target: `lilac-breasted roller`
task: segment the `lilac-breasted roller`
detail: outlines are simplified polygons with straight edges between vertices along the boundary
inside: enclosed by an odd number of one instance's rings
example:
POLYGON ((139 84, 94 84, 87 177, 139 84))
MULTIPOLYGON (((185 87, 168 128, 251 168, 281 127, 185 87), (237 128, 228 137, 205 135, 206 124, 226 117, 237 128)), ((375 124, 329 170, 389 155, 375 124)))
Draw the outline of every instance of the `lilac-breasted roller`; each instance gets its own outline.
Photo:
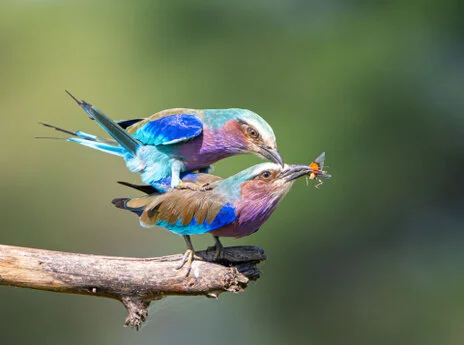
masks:
MULTIPOLYGON (((202 186, 202 189, 172 189, 165 193, 156 193, 138 198, 122 198, 114 199, 113 203, 116 207, 130 210, 138 215, 140 224, 144 227, 161 226, 174 233, 184 236, 188 248, 181 266, 192 261, 194 253, 189 235, 210 233, 214 236, 216 243, 216 253, 219 257, 222 252, 222 246, 218 237, 241 237, 249 235, 257 231, 270 216, 279 203, 289 190, 296 178, 314 173, 314 169, 307 165, 280 165, 272 163, 263 163, 251 167, 225 179, 210 174, 188 174, 183 178, 202 186)), ((317 171, 318 177, 325 178, 331 177, 322 171, 317 171)), ((146 191, 150 191, 141 186, 128 185, 146 191)))
POLYGON ((106 139, 79 131, 73 132, 49 125, 44 125, 72 135, 64 140, 78 143, 85 146, 115 155, 123 157, 128 168, 133 172, 140 174, 142 181, 161 191, 166 191, 163 181, 167 178, 171 178, 171 187, 175 187, 180 183, 180 173, 194 171, 208 171, 210 165, 224 158, 238 154, 251 153, 270 160, 283 166, 283 161, 277 149, 276 139, 273 131, 269 124, 257 114, 249 110, 233 108, 229 109, 210 109, 200 110, 184 108, 166 109, 144 119, 136 119, 116 122, 110 119, 102 112, 87 102, 79 100, 67 92, 90 117, 98 123, 113 139, 106 139))

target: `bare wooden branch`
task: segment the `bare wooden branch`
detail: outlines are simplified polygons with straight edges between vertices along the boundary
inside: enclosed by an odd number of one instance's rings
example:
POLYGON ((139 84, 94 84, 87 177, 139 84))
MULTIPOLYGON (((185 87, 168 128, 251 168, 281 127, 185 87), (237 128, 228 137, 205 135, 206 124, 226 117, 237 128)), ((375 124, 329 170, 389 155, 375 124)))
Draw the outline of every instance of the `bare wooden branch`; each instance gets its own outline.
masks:
POLYGON ((262 249, 251 246, 224 248, 224 258, 219 262, 213 262, 214 251, 203 251, 195 253, 203 260, 193 260, 190 273, 186 276, 186 268, 177 270, 182 254, 151 258, 136 258, 114 257, 61 252, 30 248, 0 245, 0 285, 30 288, 65 293, 69 293, 117 299, 123 303, 129 313, 125 325, 138 329, 146 318, 150 302, 171 295, 202 295, 215 298, 221 293, 227 291, 238 293, 245 289, 249 281, 259 279, 260 270, 255 266, 266 258, 262 249))

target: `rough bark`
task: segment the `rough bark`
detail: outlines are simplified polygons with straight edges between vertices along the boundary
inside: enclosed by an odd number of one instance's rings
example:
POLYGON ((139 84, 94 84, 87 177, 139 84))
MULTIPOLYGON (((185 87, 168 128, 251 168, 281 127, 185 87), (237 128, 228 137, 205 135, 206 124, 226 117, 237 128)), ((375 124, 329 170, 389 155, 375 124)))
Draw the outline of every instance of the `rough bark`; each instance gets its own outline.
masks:
POLYGON ((202 251, 196 253, 202 260, 194 260, 189 273, 186 268, 176 269, 182 259, 182 254, 151 258, 136 258, 114 257, 62 252, 30 248, 0 245, 0 285, 23 287, 65 293, 69 293, 117 299, 123 303, 129 313, 125 325, 138 329, 146 318, 150 302, 171 295, 202 295, 215 298, 221 293, 227 291, 237 293, 243 291, 247 286, 249 281, 258 279, 261 273, 255 265, 266 259, 262 249, 251 246, 224 248, 224 258, 214 263, 214 251, 202 251))

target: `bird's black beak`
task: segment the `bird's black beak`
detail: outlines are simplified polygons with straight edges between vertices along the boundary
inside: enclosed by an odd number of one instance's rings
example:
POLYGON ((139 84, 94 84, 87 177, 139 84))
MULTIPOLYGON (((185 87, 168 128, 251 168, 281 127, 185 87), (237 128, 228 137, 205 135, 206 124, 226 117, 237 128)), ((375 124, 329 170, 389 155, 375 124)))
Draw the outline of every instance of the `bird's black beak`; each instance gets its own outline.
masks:
POLYGON ((317 173, 317 177, 327 179, 331 178, 331 175, 327 174, 325 171, 317 170, 312 169, 310 166, 306 165, 287 165, 287 166, 281 173, 279 178, 283 178, 287 181, 291 181, 302 176, 311 174, 313 172, 317 173))
POLYGON ((285 179, 287 181, 291 181, 302 176, 307 175, 313 171, 308 165, 287 165, 287 167, 281 172, 280 177, 281 178, 285 179))
POLYGON ((261 147, 262 150, 260 154, 269 160, 280 165, 283 167, 285 166, 284 162, 280 154, 277 150, 278 149, 270 149, 266 147, 261 147))

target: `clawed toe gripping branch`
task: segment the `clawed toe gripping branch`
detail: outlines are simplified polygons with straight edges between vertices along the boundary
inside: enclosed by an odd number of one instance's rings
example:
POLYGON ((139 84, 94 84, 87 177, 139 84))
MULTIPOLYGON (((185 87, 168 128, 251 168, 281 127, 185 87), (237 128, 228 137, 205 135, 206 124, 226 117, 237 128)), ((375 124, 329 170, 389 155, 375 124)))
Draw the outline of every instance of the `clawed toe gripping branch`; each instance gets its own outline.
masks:
POLYGON ((30 248, 0 245, 0 285, 30 288, 57 292, 78 294, 116 299, 122 302, 129 312, 124 325, 138 329, 148 316, 148 308, 151 302, 161 299, 166 296, 195 296, 202 295, 216 298, 221 293, 227 291, 237 293, 243 291, 251 280, 258 280, 260 272, 256 265, 266 259, 262 249, 252 246, 231 247, 223 248, 221 258, 218 260, 216 253, 211 251, 201 251, 194 254, 200 258, 192 261, 188 276, 181 270, 176 269, 183 258, 182 254, 151 258, 137 258, 113 257, 61 252, 30 248))

